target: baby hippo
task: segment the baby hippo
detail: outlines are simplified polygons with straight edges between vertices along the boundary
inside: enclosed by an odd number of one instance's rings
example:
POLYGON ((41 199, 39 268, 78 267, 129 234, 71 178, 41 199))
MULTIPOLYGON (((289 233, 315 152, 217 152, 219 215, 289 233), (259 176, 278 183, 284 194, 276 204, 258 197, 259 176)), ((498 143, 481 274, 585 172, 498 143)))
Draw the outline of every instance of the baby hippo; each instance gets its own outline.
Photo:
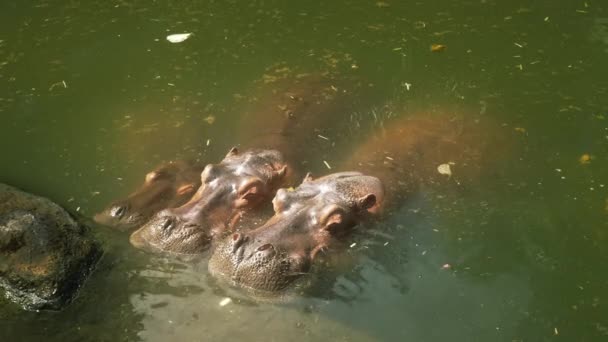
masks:
POLYGON ((146 175, 143 185, 137 190, 126 198, 112 203, 101 212, 94 216, 94 220, 98 223, 125 231, 141 226, 153 215, 162 209, 181 206, 191 198, 200 185, 200 173, 204 167, 187 161, 171 161, 160 166, 146 175))
POLYGON ((215 237, 229 231, 243 213, 259 205, 265 200, 269 201, 286 179, 287 167, 280 152, 273 150, 250 150, 240 154, 234 147, 219 164, 207 165, 200 175, 201 185, 189 201, 180 207, 162 210, 144 225, 130 236, 131 245, 150 252, 161 252, 187 258, 198 255, 205 251, 215 237))
POLYGON ((208 264, 209 270, 215 277, 260 299, 280 297, 303 282, 319 252, 329 250, 341 244, 363 218, 378 213, 384 197, 383 186, 379 179, 356 172, 343 172, 332 174, 313 181, 308 175, 302 184, 294 190, 280 189, 273 200, 275 214, 262 226, 251 231, 233 233, 218 244, 208 264))

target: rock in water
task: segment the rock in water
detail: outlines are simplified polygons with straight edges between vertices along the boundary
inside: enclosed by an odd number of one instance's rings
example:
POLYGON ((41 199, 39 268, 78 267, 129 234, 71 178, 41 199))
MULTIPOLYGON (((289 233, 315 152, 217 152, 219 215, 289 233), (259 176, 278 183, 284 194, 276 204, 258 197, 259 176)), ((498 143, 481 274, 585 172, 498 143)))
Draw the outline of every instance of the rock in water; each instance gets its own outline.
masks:
POLYGON ((8 299, 20 305, 27 310, 59 310, 74 298, 79 288, 90 273, 102 254, 99 243, 90 236, 87 228, 74 220, 64 209, 47 199, 23 192, 15 188, 0 183, 0 288, 4 289, 5 295, 8 299))

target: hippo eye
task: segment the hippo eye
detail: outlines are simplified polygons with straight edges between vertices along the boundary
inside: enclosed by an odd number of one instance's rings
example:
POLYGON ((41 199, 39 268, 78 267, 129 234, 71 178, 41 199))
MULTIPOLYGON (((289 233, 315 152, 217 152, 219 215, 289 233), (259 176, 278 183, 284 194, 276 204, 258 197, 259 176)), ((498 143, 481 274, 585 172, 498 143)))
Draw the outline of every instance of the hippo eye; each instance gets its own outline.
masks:
POLYGON ((238 208, 255 205, 263 197, 265 188, 263 182, 259 178, 251 177, 242 183, 239 187, 237 191, 237 195, 238 197, 235 202, 235 206, 238 208))
POLYGON ((345 210, 337 205, 333 204, 328 207, 321 213, 319 222, 327 231, 334 232, 342 226, 345 221, 347 214, 345 210))
POLYGON ((115 218, 122 218, 125 213, 127 209, 128 208, 124 205, 120 205, 122 206, 116 206, 112 207, 111 212, 110 210, 110 215, 115 218))

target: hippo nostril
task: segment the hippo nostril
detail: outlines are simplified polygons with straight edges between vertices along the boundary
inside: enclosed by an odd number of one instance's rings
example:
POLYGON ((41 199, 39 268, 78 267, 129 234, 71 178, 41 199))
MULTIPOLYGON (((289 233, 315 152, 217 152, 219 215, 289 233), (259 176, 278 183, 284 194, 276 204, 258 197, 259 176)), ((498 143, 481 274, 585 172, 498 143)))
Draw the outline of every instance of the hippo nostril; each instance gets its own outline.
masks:
POLYGON ((171 217, 167 217, 163 222, 161 228, 162 226, 162 230, 170 230, 172 228, 173 224, 173 219, 171 217))
POLYGON ((110 214, 111 214, 112 217, 117 218, 122 218, 122 217, 125 213, 127 208, 125 207, 127 206, 114 206, 111 210, 110 214))
POLYGON ((268 244, 265 244, 257 248, 257 251, 263 251, 273 248, 272 244, 266 243, 268 244))
POLYGON ((233 253, 235 253, 243 244, 247 239, 247 237, 242 235, 238 233, 234 233, 232 236, 233 245, 232 248, 233 253))

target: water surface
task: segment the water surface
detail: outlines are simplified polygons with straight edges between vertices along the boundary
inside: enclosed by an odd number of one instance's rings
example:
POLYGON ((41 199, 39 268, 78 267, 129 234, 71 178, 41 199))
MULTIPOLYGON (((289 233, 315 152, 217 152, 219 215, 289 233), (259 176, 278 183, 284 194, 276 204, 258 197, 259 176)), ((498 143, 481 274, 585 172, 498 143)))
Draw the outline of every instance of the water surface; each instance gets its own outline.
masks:
POLYGON ((495 177, 459 192, 428 191, 402 202, 393 216, 354 238, 357 245, 348 251, 355 262, 329 277, 314 295, 285 306, 237 300, 223 307, 218 304, 228 294, 209 277, 205 267, 142 254, 128 245, 127 236, 99 226, 93 229, 106 246, 106 255, 76 301, 61 313, 29 313, 2 302, 0 321, 3 339, 18 341, 122 340, 247 340, 442 341, 601 341, 607 339, 608 189, 608 10, 602 1, 328 1, 322 2, 238 1, 32 1, 4 1, 0 6, 0 180, 50 198, 88 218, 109 201, 125 195, 142 180, 145 172, 162 161, 184 157, 217 162, 234 142, 233 131, 243 112, 243 97, 255 93, 256 82, 275 64, 306 71, 322 70, 361 80, 366 96, 349 109, 347 127, 339 115, 322 135, 345 144, 329 145, 306 165, 317 174, 329 173, 323 161, 339 160, 373 128, 383 125, 387 118, 455 111, 472 119, 494 120, 514 143, 512 153, 491 156, 506 161, 495 177), (171 33, 194 32, 188 41, 173 45, 164 38, 171 33), (443 44, 448 48, 437 53, 430 52, 431 44, 443 44))

